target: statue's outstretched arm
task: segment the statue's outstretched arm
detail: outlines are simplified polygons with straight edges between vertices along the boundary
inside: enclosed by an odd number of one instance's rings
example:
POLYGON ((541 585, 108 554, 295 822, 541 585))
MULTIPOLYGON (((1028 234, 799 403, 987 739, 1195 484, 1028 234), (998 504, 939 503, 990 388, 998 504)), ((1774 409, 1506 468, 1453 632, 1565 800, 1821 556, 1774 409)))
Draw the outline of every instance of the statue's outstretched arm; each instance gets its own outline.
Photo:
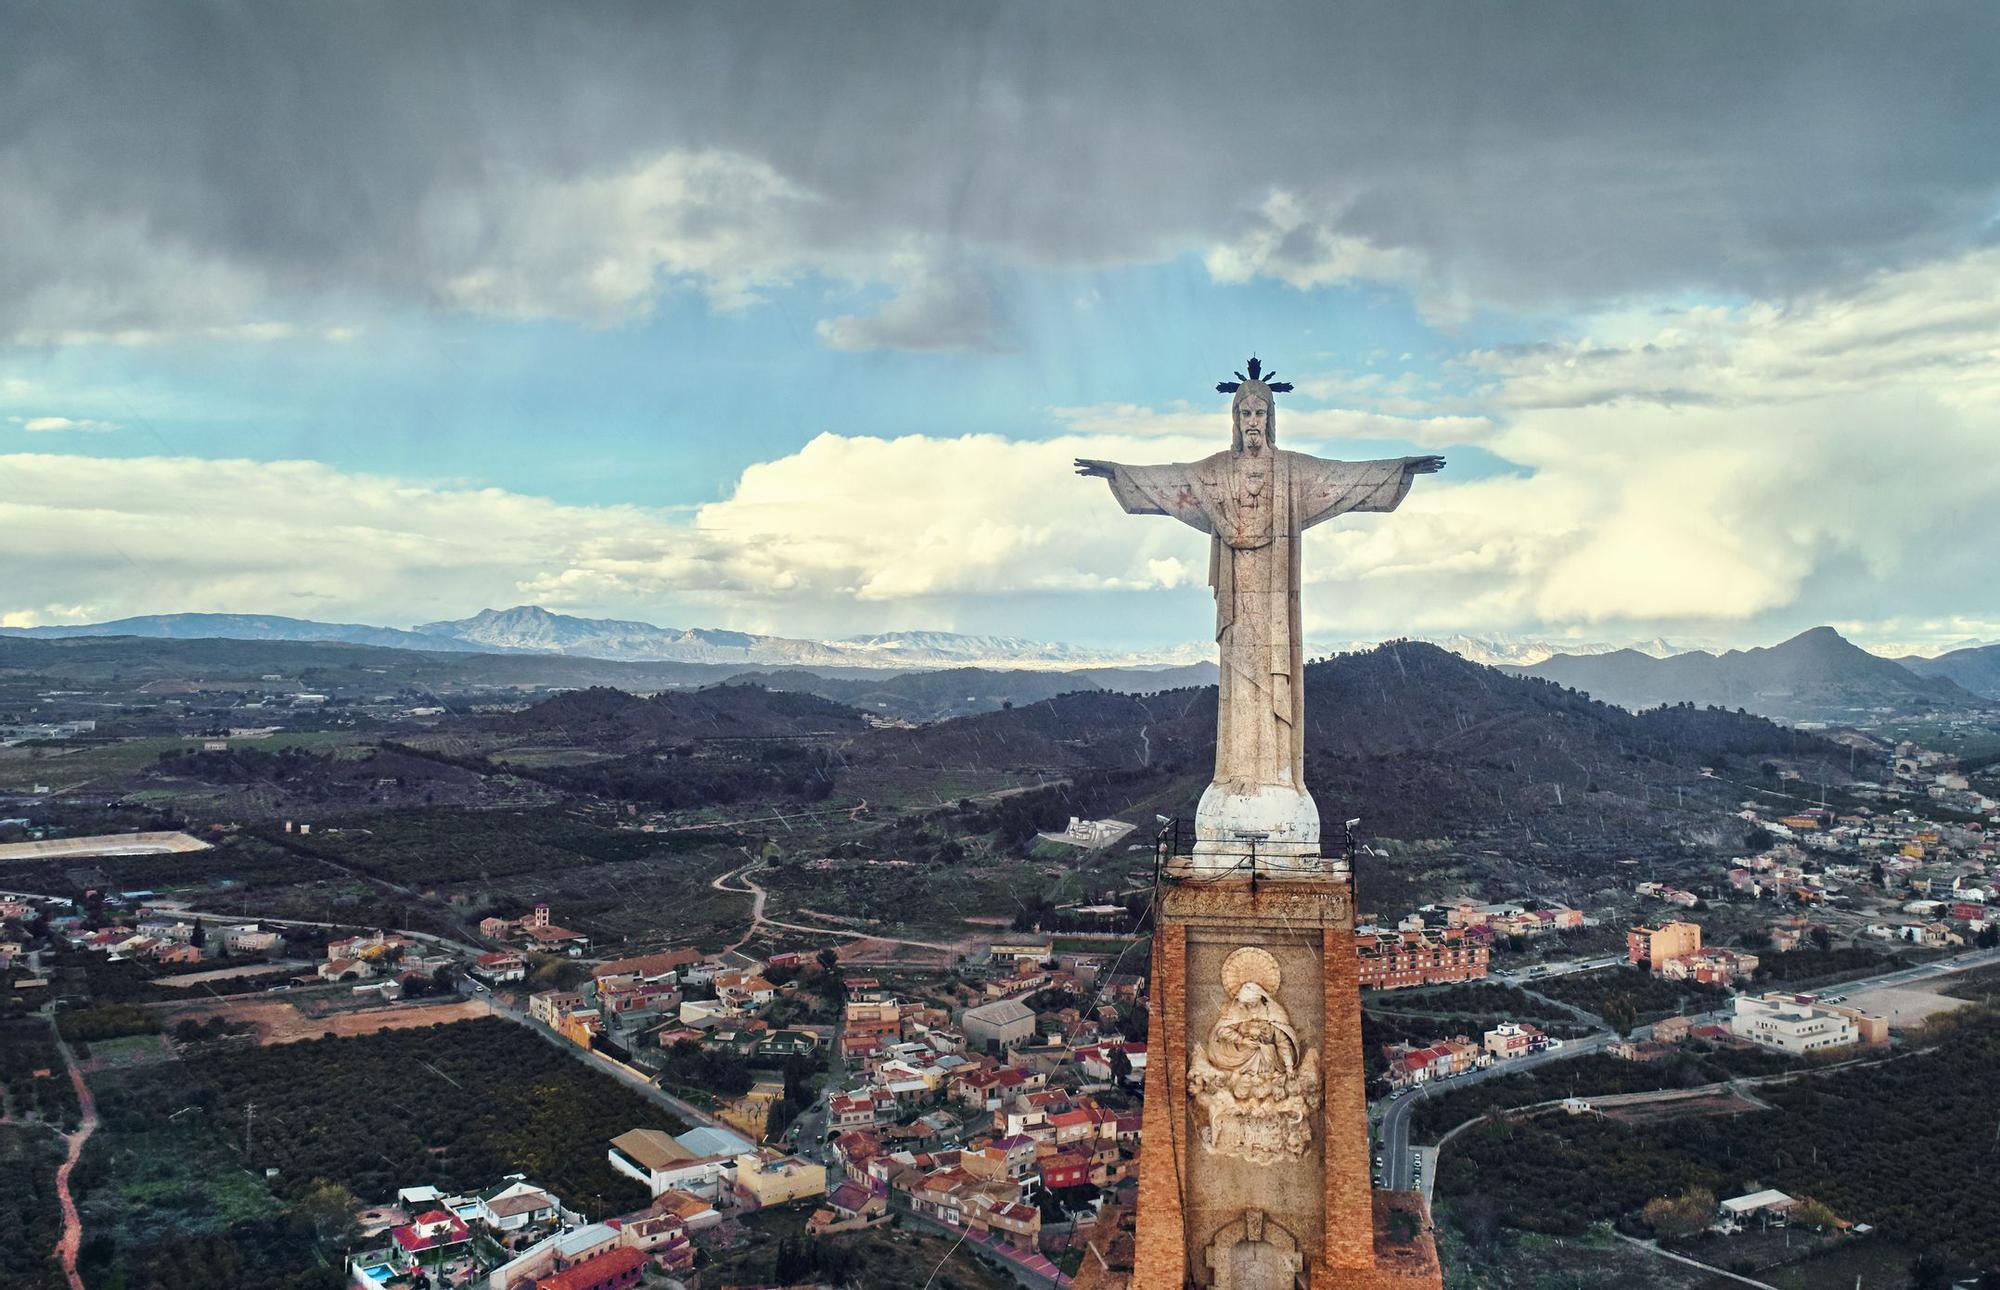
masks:
POLYGON ((1074 465, 1079 476, 1106 478, 1116 501, 1130 514, 1167 515, 1204 532, 1213 533, 1213 527, 1200 501, 1196 481, 1197 463, 1167 463, 1156 465, 1135 465, 1090 459, 1077 458, 1074 465))
POLYGON ((1347 512, 1391 512, 1399 506, 1416 475, 1434 473, 1445 466, 1442 456, 1401 457, 1355 462, 1327 460, 1300 454, 1293 457, 1295 486, 1298 490, 1293 518, 1302 529, 1347 512))

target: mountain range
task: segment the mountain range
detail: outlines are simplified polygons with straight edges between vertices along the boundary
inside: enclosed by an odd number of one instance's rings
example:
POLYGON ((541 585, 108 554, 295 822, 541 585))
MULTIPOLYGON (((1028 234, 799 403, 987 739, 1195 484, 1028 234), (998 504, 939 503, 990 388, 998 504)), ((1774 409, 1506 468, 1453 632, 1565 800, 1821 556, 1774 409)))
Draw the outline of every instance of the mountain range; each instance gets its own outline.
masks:
POLYGON ((1558 655, 1512 672, 1547 679, 1633 711, 1677 702, 1735 708, 1788 721, 1845 721, 1872 715, 1883 716, 1990 707, 1988 700, 2000 696, 2000 648, 1959 652, 1972 657, 1953 660, 1887 660, 1855 646, 1830 627, 1817 627, 1772 647, 1727 651, 1719 655, 1697 650, 1659 659, 1628 649, 1595 656, 1558 655), (1960 682, 1953 673, 1986 686, 1982 692, 1960 682))
MULTIPOLYGON (((451 655, 536 656, 685 669, 651 684, 696 685, 752 671, 813 672, 769 681, 884 714, 923 720, 1045 698, 1069 688, 1143 693, 1214 680, 1213 645, 1205 642, 1151 651, 1118 652, 1010 636, 914 631, 815 639, 570 616, 531 605, 399 628, 272 616, 189 613, 137 617, 96 624, 0 629, 0 635, 30 638, 215 639, 364 645, 451 655)), ((1629 709, 1688 702, 1736 708, 1788 721, 1848 721, 1859 717, 1973 708, 2000 697, 2000 645, 1960 649, 1935 657, 1882 658, 1821 626, 1773 647, 1715 653, 1656 639, 1625 646, 1500 636, 1447 636, 1426 641, 1466 659, 1558 682, 1629 709)), ((1310 642, 1307 654, 1320 657, 1366 652, 1375 641, 1310 642)))
POLYGON ((2000 699, 2000 642, 1979 647, 1963 648, 1933 657, 1908 656, 1897 661, 1920 676, 1947 679, 1972 692, 1988 698, 2000 699))
MULTIPOLYGON (((902 631, 827 639, 797 638, 720 629, 663 627, 640 621, 582 618, 529 605, 485 610, 466 618, 422 623, 410 629, 349 623, 328 623, 274 615, 191 613, 141 616, 89 624, 0 629, 0 634, 28 637, 127 636, 174 639, 206 638, 340 642, 432 651, 554 654, 629 662, 666 662, 741 666, 895 669, 981 667, 1057 669, 1183 667, 1213 661, 1214 646, 1205 641, 1138 651, 1105 650, 1011 636, 963 634, 943 631, 902 631)), ((1663 658, 1687 648, 1658 638, 1621 647, 1606 643, 1460 634, 1423 639, 1475 662, 1491 665, 1531 665, 1557 654, 1596 655, 1623 648, 1663 658)), ((1308 642, 1308 657, 1361 652, 1381 643, 1374 639, 1308 642)))

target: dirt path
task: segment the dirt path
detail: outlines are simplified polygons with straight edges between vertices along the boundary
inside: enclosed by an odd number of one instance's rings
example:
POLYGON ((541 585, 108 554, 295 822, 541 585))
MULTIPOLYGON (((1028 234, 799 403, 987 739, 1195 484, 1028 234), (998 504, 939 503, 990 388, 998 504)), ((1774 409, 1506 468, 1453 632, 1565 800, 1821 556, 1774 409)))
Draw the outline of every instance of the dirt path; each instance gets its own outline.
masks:
POLYGON ((1621 1233, 1613 1233, 1622 1240, 1636 1248, 1705 1272, 1762 1290, 1778 1290, 1775 1286, 1691 1258, 1660 1247, 1656 1242, 1639 1240, 1621 1233))
POLYGON ((88 1140, 99 1124, 92 1094, 68 1045, 58 1036, 57 1041, 81 1107, 82 1117, 79 1130, 65 1136, 68 1143, 66 1159, 57 1171, 56 1188, 63 1215, 64 1228, 56 1250, 71 1290, 85 1290, 77 1265, 82 1237, 82 1225, 68 1182, 88 1140))
POLYGON ((758 861, 716 877, 709 885, 713 890, 726 893, 751 895, 753 899, 748 927, 743 935, 723 952, 735 951, 752 939, 764 922, 763 913, 768 893, 747 876, 762 864, 758 861), (726 885, 733 879, 740 881, 741 886, 726 885))
POLYGON ((962 951, 963 946, 879 935, 871 932, 811 926, 766 918, 763 913, 769 893, 749 876, 764 864, 759 860, 719 876, 709 882, 712 890, 726 893, 752 896, 750 925, 743 935, 722 952, 736 951, 753 938, 761 928, 772 927, 821 935, 882 942, 956 954, 962 951), (729 885, 733 879, 742 885, 729 885))

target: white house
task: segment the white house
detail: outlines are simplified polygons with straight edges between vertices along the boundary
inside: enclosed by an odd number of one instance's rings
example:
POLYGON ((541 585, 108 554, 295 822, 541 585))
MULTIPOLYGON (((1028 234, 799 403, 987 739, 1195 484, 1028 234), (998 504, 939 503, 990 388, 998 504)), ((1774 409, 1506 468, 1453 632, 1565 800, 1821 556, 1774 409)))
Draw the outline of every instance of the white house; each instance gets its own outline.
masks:
POLYGON ((649 1129, 634 1129, 612 1140, 607 1160, 615 1170, 646 1184, 655 1198, 671 1188, 708 1199, 716 1198, 721 1181, 732 1178, 736 1157, 754 1150, 753 1143, 725 1129, 702 1127, 677 1135, 649 1129))
POLYGON ((513 1231, 533 1224, 557 1221, 561 1208, 554 1197, 524 1180, 515 1179, 496 1190, 481 1196, 479 1216, 486 1225, 500 1231, 513 1231))

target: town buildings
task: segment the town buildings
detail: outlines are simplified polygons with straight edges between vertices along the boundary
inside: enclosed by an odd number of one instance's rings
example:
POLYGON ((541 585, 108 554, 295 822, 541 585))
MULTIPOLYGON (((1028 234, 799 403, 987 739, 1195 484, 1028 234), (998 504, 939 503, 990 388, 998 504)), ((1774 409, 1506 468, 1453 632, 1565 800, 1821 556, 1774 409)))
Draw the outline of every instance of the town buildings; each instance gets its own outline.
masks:
POLYGON ((505 939, 522 941, 531 948, 546 952, 578 957, 590 946, 590 940, 585 934, 553 924, 547 903, 538 903, 530 914, 519 919, 485 918, 479 925, 480 934, 490 939, 505 939))
POLYGON ((1486 1054, 1495 1061, 1502 1061, 1542 1051, 1548 1046, 1549 1040, 1541 1030, 1531 1024, 1508 1022, 1484 1033, 1481 1046, 1486 1054))
POLYGON ((826 1171, 823 1165, 766 1149, 740 1154, 734 1162, 734 1183, 737 1197, 744 1203, 756 1207, 770 1206, 821 1195, 826 1191, 826 1171))
POLYGON ((959 1021, 968 1041, 985 1051, 996 1052, 1017 1047, 1033 1035, 1036 1025, 1036 1013, 1020 1000, 1006 999, 966 1010, 959 1021))
POLYGON ((1668 980, 1693 980, 1703 985, 1728 986, 1753 975, 1761 962, 1758 956, 1742 951, 1712 947, 1681 956, 1667 959, 1658 966, 1659 975, 1668 980))
POLYGON ((1463 928, 1449 927, 1442 929, 1406 930, 1355 936, 1361 987, 1385 990, 1482 979, 1487 975, 1490 952, 1488 946, 1469 937, 1463 928))
POLYGON ((1692 954, 1701 949, 1702 933, 1699 924, 1680 921, 1670 921, 1656 928, 1643 926, 1632 928, 1627 934, 1628 961, 1635 965, 1643 965, 1656 973, 1666 961, 1692 954))
POLYGON ((1823 1003, 1813 995, 1772 993, 1761 996, 1738 995, 1733 1000, 1730 1030, 1737 1038, 1788 1053, 1798 1055, 1864 1044, 1878 1046, 1888 1043, 1887 1019, 1854 1008, 1823 1003))

